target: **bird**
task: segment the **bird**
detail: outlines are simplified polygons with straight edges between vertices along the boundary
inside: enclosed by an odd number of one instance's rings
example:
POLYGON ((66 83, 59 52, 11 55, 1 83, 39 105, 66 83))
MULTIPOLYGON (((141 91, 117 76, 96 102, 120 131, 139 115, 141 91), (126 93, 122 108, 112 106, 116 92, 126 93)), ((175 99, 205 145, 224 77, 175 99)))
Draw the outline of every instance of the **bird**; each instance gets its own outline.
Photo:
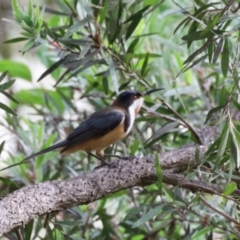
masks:
MULTIPOLYGON (((67 155, 79 151, 84 151, 93 156, 97 157, 103 164, 107 164, 104 160, 104 151, 107 147, 128 135, 132 128, 135 119, 143 104, 144 97, 152 93, 164 89, 162 88, 156 88, 142 93, 138 91, 127 90, 120 93, 110 106, 104 108, 97 111, 92 114, 85 120, 66 137, 66 139, 47 148, 33 154, 27 157, 20 162, 25 162, 30 159, 54 150, 58 150, 63 155, 67 155)), ((1 171, 7 168, 7 167, 1 170, 1 171)), ((18 164, 14 164, 13 166, 18 164)))

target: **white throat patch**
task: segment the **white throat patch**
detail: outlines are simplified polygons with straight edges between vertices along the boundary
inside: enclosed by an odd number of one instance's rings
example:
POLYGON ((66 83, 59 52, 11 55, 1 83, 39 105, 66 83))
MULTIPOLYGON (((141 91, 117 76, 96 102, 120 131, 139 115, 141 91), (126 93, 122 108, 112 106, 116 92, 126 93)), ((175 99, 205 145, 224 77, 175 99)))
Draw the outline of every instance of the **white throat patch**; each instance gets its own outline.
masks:
POLYGON ((132 105, 130 106, 128 110, 129 110, 130 123, 128 129, 127 127, 126 136, 129 133, 133 125, 136 115, 139 111, 142 106, 143 102, 143 98, 142 97, 134 101, 132 105))

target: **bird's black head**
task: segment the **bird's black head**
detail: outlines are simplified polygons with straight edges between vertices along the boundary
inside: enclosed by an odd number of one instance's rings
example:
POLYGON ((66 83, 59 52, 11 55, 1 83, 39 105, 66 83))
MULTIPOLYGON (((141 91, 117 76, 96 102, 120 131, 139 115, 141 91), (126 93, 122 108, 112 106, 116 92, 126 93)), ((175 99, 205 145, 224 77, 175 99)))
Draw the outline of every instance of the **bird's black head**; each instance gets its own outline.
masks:
POLYGON ((149 90, 149 91, 142 93, 141 93, 137 91, 130 91, 132 90, 125 91, 119 94, 117 98, 113 103, 112 105, 119 107, 131 112, 135 112, 135 114, 137 114, 142 106, 143 102, 143 98, 147 95, 159 90, 162 90, 162 88, 158 88, 158 89, 149 90))
POLYGON ((132 91, 128 90, 129 91, 125 91, 119 94, 117 98, 114 103, 117 105, 119 105, 124 108, 127 109, 132 105, 135 103, 133 102, 139 102, 139 106, 140 104, 141 106, 143 101, 141 99, 143 98, 143 94, 140 94, 142 93, 136 91, 132 91))

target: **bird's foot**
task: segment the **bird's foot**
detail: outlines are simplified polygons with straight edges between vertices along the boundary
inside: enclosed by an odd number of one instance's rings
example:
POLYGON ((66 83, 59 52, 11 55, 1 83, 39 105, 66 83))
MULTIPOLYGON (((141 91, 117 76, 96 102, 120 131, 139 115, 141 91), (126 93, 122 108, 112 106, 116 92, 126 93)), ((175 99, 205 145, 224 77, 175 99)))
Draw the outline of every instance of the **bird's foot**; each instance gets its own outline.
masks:
POLYGON ((105 165, 111 165, 109 163, 105 161, 102 157, 98 157, 100 156, 94 154, 90 152, 86 153, 90 156, 94 157, 100 161, 102 163, 100 164, 104 166, 105 165))

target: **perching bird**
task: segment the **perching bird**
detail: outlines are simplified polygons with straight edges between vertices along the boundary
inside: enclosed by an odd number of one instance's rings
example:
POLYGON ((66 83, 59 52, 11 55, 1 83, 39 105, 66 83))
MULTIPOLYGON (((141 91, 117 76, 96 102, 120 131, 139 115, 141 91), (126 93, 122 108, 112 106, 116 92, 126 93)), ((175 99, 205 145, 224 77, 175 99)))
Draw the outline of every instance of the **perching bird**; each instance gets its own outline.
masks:
POLYGON ((156 91, 163 89, 159 88, 142 93, 135 91, 125 91, 119 94, 116 100, 110 106, 97 111, 91 115, 69 134, 66 139, 56 144, 31 155, 21 161, 24 162, 29 159, 48 152, 54 150, 59 150, 61 154, 69 154, 81 150, 93 155, 92 152, 95 152, 97 156, 101 161, 105 163, 105 162, 102 158, 104 155, 104 149, 110 145, 125 137, 130 131, 133 125, 136 116, 142 106, 144 96, 156 91))

